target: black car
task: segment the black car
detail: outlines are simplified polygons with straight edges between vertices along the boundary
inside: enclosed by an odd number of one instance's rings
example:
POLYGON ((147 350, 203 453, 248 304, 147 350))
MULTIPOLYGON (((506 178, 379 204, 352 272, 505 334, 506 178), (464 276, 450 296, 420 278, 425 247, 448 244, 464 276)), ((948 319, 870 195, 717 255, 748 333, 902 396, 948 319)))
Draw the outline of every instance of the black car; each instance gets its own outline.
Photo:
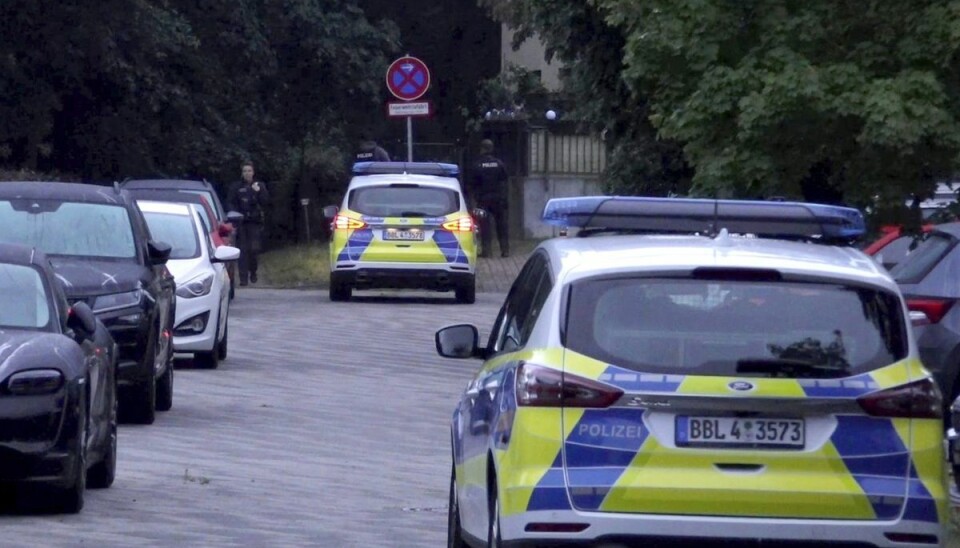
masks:
POLYGON ((51 264, 44 254, 30 247, 0 243, 0 293, 3 303, 0 307, 0 484, 29 485, 47 496, 37 498, 57 510, 74 513, 83 509, 85 487, 106 488, 114 482, 117 441, 116 346, 108 331, 84 302, 69 305, 51 264))
POLYGON ((120 412, 122 420, 143 424, 154 423, 156 411, 171 408, 173 395, 172 334, 175 313, 175 281, 164 265, 171 250, 170 245, 152 240, 143 216, 128 193, 120 188, 71 183, 39 182, 0 182, 0 240, 33 246, 44 251, 50 259, 70 301, 87 303, 110 331, 119 348, 119 368, 120 412))

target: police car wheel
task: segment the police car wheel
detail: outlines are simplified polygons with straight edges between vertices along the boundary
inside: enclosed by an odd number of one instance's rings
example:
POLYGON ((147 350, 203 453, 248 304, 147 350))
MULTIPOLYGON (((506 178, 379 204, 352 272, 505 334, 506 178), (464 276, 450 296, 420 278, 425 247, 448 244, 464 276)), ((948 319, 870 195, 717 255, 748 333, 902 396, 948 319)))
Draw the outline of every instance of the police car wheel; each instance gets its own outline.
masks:
POLYGON ((450 489, 448 509, 448 540, 447 544, 448 548, 466 548, 468 546, 463 538, 457 494, 455 471, 453 467, 451 471, 450 489))
POLYGON ((331 281, 329 292, 330 300, 337 302, 348 301, 351 297, 352 293, 352 289, 349 284, 331 281))
POLYGON ((475 303, 476 297, 476 279, 471 277, 468 281, 462 282, 455 290, 455 294, 457 302, 465 304, 471 304, 475 303))

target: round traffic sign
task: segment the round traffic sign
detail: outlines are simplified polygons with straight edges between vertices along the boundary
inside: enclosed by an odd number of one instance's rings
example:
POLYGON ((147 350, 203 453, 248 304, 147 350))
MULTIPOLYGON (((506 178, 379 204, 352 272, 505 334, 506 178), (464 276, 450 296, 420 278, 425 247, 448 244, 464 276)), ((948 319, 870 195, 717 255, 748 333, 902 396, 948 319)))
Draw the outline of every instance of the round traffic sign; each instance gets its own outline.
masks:
POLYGON ((430 83, 430 74, 426 65, 420 60, 414 57, 404 56, 394 61, 387 70, 386 81, 389 91, 397 98, 404 101, 413 101, 424 95, 429 87, 430 83))

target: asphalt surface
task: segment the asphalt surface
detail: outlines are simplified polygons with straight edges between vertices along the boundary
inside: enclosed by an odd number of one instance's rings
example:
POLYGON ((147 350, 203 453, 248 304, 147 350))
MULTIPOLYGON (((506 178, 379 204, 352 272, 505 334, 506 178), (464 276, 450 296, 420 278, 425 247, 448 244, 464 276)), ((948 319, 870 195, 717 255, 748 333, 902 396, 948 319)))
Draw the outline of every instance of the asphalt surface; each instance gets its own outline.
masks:
POLYGON ((349 303, 330 303, 326 292, 244 288, 233 302, 228 357, 217 370, 192 369, 190 361, 180 361, 176 370, 174 407, 150 426, 120 425, 117 482, 108 490, 88 491, 85 510, 75 516, 22 514, 11 504, 0 505, 0 546, 271 546, 390 547, 443 546, 446 540, 446 507, 450 465, 448 420, 458 397, 480 362, 445 360, 435 355, 434 330, 450 323, 476 322, 486 334, 504 295, 481 292, 475 305, 455 305, 452 294, 363 294, 349 303))

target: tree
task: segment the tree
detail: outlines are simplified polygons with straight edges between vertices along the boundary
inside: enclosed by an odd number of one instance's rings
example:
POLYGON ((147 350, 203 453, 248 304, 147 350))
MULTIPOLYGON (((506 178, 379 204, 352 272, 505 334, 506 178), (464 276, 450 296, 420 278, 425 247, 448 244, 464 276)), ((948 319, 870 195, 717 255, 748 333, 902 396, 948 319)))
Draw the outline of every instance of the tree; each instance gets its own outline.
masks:
POLYGON ((776 195, 830 199, 864 206, 878 203, 903 203, 904 196, 931 194, 936 180, 952 176, 960 148, 957 47, 960 43, 960 3, 929 0, 844 3, 829 1, 757 0, 737 2, 718 0, 593 0, 607 22, 626 35, 622 78, 635 98, 646 98, 651 106, 651 119, 661 136, 683 142, 687 158, 696 168, 694 190, 702 194, 752 197, 776 195))
POLYGON ((604 136, 610 153, 606 177, 610 191, 620 193, 663 195, 671 193, 685 193, 689 185, 691 173, 676 142, 660 139, 650 121, 649 103, 629 88, 623 78, 623 52, 627 38, 622 29, 608 22, 604 12, 592 3, 581 0, 553 0, 549 2, 534 0, 480 0, 480 4, 490 9, 495 16, 517 29, 516 44, 536 36, 545 44, 547 59, 557 59, 565 65, 564 93, 573 109, 572 115, 590 125, 604 136))

